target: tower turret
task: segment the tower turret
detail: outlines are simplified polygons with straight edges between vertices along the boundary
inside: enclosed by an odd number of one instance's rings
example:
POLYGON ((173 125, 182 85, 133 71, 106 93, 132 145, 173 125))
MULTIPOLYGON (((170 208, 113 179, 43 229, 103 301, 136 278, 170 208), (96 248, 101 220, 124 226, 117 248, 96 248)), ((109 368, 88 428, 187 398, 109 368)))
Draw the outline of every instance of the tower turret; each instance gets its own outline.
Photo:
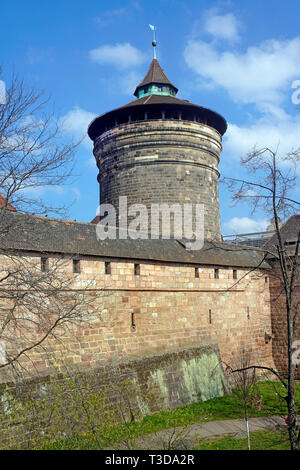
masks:
POLYGON ((154 58, 144 79, 136 88, 134 95, 138 98, 151 95, 151 94, 167 96, 174 96, 177 94, 178 90, 168 79, 165 74, 157 59, 154 58))
POLYGON ((201 106, 179 99, 175 96, 178 90, 174 84, 168 79, 158 61, 154 58, 144 79, 136 88, 134 95, 138 98, 125 105, 99 116, 93 120, 88 129, 88 135, 94 142, 94 153, 99 171, 98 180, 100 187, 100 204, 109 203, 118 208, 120 196, 127 196, 128 205, 139 203, 145 205, 150 212, 151 204, 184 204, 188 203, 204 205, 204 229, 206 239, 221 239, 218 183, 219 175, 218 166, 222 145, 222 137, 227 127, 225 119, 217 113, 201 106))

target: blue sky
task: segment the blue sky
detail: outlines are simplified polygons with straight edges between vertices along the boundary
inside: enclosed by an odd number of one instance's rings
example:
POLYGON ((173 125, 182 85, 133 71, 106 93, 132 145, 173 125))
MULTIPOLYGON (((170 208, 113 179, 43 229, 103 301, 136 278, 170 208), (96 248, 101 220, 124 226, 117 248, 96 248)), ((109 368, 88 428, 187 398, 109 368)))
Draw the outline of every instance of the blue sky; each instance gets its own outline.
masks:
MULTIPOLYGON (((150 23, 157 25, 158 59, 168 77, 179 89, 178 97, 217 111, 228 121, 228 130, 224 137, 220 168, 222 176, 240 176, 239 157, 244 155, 256 145, 278 147, 281 153, 300 147, 300 112, 292 102, 292 82, 300 79, 300 36, 299 25, 300 5, 296 0, 276 1, 247 0, 214 2, 202 0, 104 1, 15 0, 14 2, 1 2, 0 27, 0 58, 7 78, 13 69, 28 83, 50 95, 59 117, 64 119, 65 138, 78 138, 84 135, 88 124, 95 116, 133 100, 134 88, 147 72, 152 56, 150 23)), ((76 156, 76 179, 69 185, 54 192, 45 190, 45 198, 62 198, 68 202, 73 201, 69 214, 70 219, 89 221, 95 216, 98 200, 97 169, 94 162, 91 143, 86 137, 76 156)), ((228 191, 220 186, 220 203, 223 234, 265 230, 267 221, 264 213, 252 214, 246 205, 231 207, 228 191)), ((292 195, 299 200, 300 188, 292 195)))

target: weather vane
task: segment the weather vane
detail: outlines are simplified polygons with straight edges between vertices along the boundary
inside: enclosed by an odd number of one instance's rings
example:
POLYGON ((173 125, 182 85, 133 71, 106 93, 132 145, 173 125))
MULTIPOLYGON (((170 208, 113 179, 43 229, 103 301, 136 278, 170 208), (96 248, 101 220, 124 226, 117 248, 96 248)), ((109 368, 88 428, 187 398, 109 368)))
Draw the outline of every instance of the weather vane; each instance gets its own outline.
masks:
POLYGON ((155 26, 151 24, 149 24, 150 29, 153 31, 153 39, 152 43, 153 49, 153 58, 156 59, 156 48, 157 42, 155 36, 156 26, 155 26))

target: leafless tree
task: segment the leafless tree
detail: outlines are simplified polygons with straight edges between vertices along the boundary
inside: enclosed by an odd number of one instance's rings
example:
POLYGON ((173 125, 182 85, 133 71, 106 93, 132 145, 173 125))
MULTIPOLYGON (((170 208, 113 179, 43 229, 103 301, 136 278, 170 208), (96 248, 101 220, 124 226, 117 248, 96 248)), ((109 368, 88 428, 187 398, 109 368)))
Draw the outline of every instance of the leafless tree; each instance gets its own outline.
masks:
POLYGON ((9 85, 6 86, 6 96, 5 103, 0 105, 0 192, 5 199, 6 206, 10 204, 18 210, 39 214, 44 214, 50 211, 62 212, 65 208, 63 204, 59 207, 52 207, 45 203, 38 195, 41 189, 69 183, 73 173, 74 165, 74 155, 80 142, 68 141, 63 133, 61 122, 55 115, 54 111, 50 106, 50 100, 46 98, 44 93, 25 85, 24 81, 13 75, 9 85))
POLYGON ((251 403, 251 399, 253 398, 253 388, 257 380, 256 369, 247 369, 251 364, 251 354, 244 345, 239 352, 238 358, 235 364, 225 364, 226 368, 225 369, 227 373, 230 384, 236 396, 243 407, 248 446, 248 450, 251 450, 249 423, 248 414, 248 408, 251 403))
MULTIPOLYGON (((96 296, 90 294, 88 288, 75 291, 72 288, 73 278, 65 274, 65 267, 68 260, 62 257, 53 259, 41 269, 41 257, 20 256, 20 251, 11 249, 9 241, 18 230, 21 235, 23 228, 19 217, 12 217, 14 210, 25 213, 43 215, 53 212, 63 214, 66 208, 63 203, 58 207, 44 201, 39 190, 54 186, 68 184, 71 180, 74 168, 73 161, 79 142, 74 143, 66 138, 62 131, 61 121, 56 116, 52 109, 49 113, 50 102, 43 93, 25 85, 23 80, 13 75, 9 85, 6 81, 6 100, 0 104, 0 193, 3 197, 0 202, 0 367, 2 371, 9 366, 15 367, 31 353, 38 348, 45 348, 46 341, 61 336, 71 321, 82 321, 91 310, 96 296)), ((34 239, 35 226, 32 224, 31 238, 34 239)))
POLYGON ((290 197, 291 190, 295 187, 297 180, 297 169, 300 159, 300 149, 291 152, 280 158, 279 151, 267 148, 255 149, 245 157, 241 159, 241 165, 247 170, 248 174, 253 175, 253 179, 239 179, 228 177, 223 178, 233 195, 233 202, 245 201, 252 206, 252 213, 258 209, 263 209, 266 213, 271 214, 274 220, 276 237, 275 242, 262 248, 263 258, 273 257, 279 261, 279 274, 285 299, 287 327, 286 331, 288 362, 287 380, 282 374, 271 368, 255 365, 251 365, 237 369, 237 373, 251 369, 262 369, 271 371, 282 383, 286 391, 285 399, 287 404, 288 412, 288 427, 291 450, 300 450, 300 433, 297 426, 297 411, 295 399, 295 364, 293 360, 296 322, 300 307, 300 303, 296 301, 295 290, 299 277, 299 260, 300 230, 298 231, 292 251, 285 246, 279 223, 280 219, 299 212, 300 202, 290 197))
POLYGON ((19 377, 23 379, 29 370, 37 373, 41 372, 41 367, 37 367, 36 363, 42 365, 45 370, 52 352, 58 349, 64 337, 73 337, 75 342, 79 325, 85 322, 93 320, 96 300, 95 292, 90 291, 92 281, 83 288, 74 290, 74 280, 71 273, 67 274, 66 266, 69 260, 63 257, 47 259, 47 271, 41 270, 41 259, 31 257, 8 254, 2 254, 2 268, 0 272, 0 370, 5 371, 10 366, 10 379, 12 371, 15 379, 19 377))

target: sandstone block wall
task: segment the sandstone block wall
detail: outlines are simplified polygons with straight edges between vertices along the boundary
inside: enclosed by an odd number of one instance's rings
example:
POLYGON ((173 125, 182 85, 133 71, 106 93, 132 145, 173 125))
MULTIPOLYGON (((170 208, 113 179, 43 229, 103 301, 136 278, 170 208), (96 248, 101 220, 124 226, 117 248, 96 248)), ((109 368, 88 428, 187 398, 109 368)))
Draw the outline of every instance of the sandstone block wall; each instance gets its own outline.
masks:
MULTIPOLYGON (((270 303, 268 279, 262 271, 248 273, 247 269, 237 269, 238 280, 247 274, 237 285, 233 277, 233 270, 229 268, 219 268, 219 279, 215 279, 214 266, 199 266, 199 277, 195 277, 195 267, 190 265, 147 263, 140 263, 140 275, 135 275, 133 262, 129 260, 111 260, 111 274, 105 275, 105 259, 87 258, 80 260, 80 274, 72 273, 72 259, 66 261, 64 267, 66 277, 71 278, 74 295, 89 295, 95 298, 96 306, 93 312, 87 311, 83 322, 70 324, 67 330, 60 331, 58 343, 50 336, 44 344, 46 349, 37 349, 30 351, 24 360, 27 367, 34 373, 46 374, 51 365, 46 350, 57 352, 63 348, 64 357, 78 367, 89 369, 177 352, 212 344, 218 344, 222 361, 233 366, 239 361, 242 346, 251 353, 251 359, 257 364, 272 365, 272 345, 265 342, 265 333, 271 333, 270 303)), ((33 263, 39 264, 39 256, 32 257, 33 263)), ((38 330, 32 332, 32 338, 39 334, 38 330)))
MULTIPOLYGON (((273 271, 270 277, 270 289, 272 330, 275 337, 272 341, 272 352, 274 360, 274 363, 279 372, 286 376, 288 372, 287 347, 287 326, 286 309, 284 289, 280 279, 279 268, 278 264, 275 264, 273 271)), ((300 340, 300 318, 298 314, 295 326, 295 334, 294 338, 296 342, 300 340)), ((300 301, 300 284, 298 279, 295 286, 295 307, 300 301)), ((295 370, 295 377, 300 380, 300 365, 298 365, 295 370)))

